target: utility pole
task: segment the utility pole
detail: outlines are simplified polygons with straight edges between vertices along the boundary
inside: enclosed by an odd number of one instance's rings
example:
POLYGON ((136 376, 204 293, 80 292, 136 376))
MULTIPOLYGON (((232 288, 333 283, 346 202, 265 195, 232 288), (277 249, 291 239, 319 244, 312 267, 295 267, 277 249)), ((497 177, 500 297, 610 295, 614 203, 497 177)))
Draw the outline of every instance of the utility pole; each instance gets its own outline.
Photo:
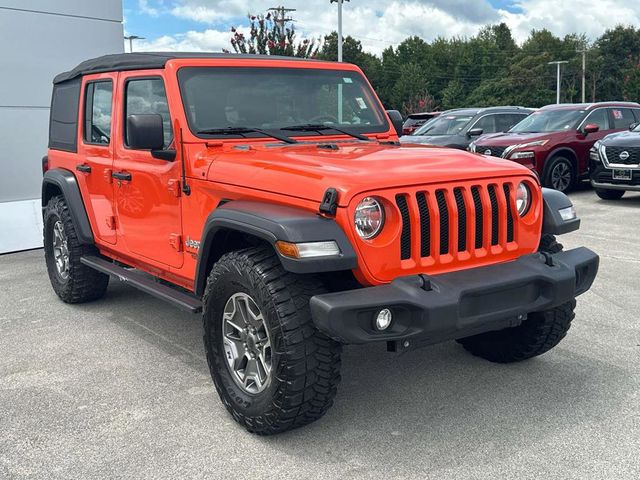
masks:
POLYGON ((136 35, 130 35, 128 36, 124 36, 125 41, 126 40, 129 40, 130 52, 131 54, 133 51, 133 40, 145 39, 145 37, 141 37, 136 35))
POLYGON ((338 3, 338 41, 337 46, 338 44, 338 62, 343 62, 343 46, 342 23, 342 5, 344 1, 350 1, 348 0, 330 0, 330 3, 338 3))
POLYGON ((569 62, 567 61, 553 61, 547 63, 551 65, 555 64, 557 67, 557 76, 556 97, 556 103, 559 104, 560 102, 560 91, 561 83, 560 79, 561 79, 560 73, 561 73, 560 65, 562 64, 566 64, 569 62))
POLYGON ((283 5, 278 7, 272 7, 267 11, 273 12, 274 18, 274 22, 276 25, 280 36, 284 35, 286 23, 294 21, 292 17, 287 17, 287 13, 296 11, 296 9, 285 8, 283 5))
POLYGON ((582 55, 582 103, 585 103, 586 99, 586 92, 585 84, 586 70, 586 54, 587 50, 585 46, 580 50, 576 50, 577 53, 581 53, 582 55))

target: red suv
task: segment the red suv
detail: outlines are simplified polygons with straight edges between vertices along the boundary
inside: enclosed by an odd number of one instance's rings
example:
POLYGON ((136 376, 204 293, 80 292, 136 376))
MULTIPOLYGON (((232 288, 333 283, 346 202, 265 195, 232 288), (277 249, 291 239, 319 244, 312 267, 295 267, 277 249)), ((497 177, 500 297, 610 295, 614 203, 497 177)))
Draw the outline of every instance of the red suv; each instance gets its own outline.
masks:
POLYGON ((564 192, 569 191, 579 179, 585 178, 588 174, 589 151, 595 142, 613 132, 627 130, 630 125, 640 121, 640 104, 629 102, 602 102, 587 104, 562 104, 545 106, 523 120, 506 133, 484 135, 468 146, 470 151, 509 159, 527 166, 538 174, 543 185, 564 192))

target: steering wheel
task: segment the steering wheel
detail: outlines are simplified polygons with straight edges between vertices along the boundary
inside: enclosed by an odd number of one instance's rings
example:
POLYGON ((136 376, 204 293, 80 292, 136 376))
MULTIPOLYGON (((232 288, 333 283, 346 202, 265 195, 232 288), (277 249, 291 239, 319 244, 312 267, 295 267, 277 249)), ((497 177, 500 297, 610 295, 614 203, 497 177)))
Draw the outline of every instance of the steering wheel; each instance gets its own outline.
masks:
POLYGON ((323 123, 328 122, 337 124, 339 123, 337 117, 335 117, 331 115, 326 114, 324 115, 318 115, 313 117, 309 119, 309 123, 323 123))

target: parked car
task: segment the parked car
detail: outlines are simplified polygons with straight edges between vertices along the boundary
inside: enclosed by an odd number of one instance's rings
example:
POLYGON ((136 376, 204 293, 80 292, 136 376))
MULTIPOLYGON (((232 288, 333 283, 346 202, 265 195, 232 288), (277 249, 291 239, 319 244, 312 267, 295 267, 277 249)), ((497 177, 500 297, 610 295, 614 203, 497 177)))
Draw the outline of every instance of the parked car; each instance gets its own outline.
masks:
POLYGON ((505 132, 528 116, 533 111, 523 107, 507 107, 471 108, 457 109, 445 111, 438 117, 419 128, 411 135, 401 137, 401 143, 416 143, 433 145, 466 150, 472 140, 485 133, 505 132))
POLYGON ((43 160, 44 257, 52 288, 63 302, 76 304, 104 297, 111 276, 185 310, 202 315, 207 363, 220 399, 235 420, 252 433, 268 435, 302 426, 320 418, 332 405, 340 378, 341 345, 384 342, 390 351, 403 352, 424 345, 455 339, 474 355, 499 363, 517 362, 543 354, 562 341, 574 316, 575 298, 589 289, 598 270, 598 255, 584 247, 565 251, 554 236, 578 229, 580 221, 568 196, 540 187, 536 176, 522 165, 449 149, 397 144, 403 121, 398 111, 386 112, 360 69, 354 65, 286 57, 224 54, 135 53, 106 56, 84 62, 54 79, 47 155, 43 160))
POLYGON ((640 191, 640 122, 630 126, 629 131, 611 134, 596 142, 590 152, 590 179, 597 195, 601 198, 607 200, 621 199, 626 191, 640 191))
POLYGON ((411 135, 417 129, 428 121, 440 115, 441 112, 423 112, 421 113, 415 113, 408 115, 408 116, 403 125, 403 135, 411 135))
POLYGON ((470 151, 513 160, 535 171, 539 176, 543 185, 564 192, 570 191, 578 180, 588 177, 589 169, 589 151, 596 141, 613 132, 627 130, 630 125, 640 121, 640 104, 629 102, 602 102, 587 104, 570 104, 548 105, 536 111, 506 133, 483 136, 470 144, 470 151))

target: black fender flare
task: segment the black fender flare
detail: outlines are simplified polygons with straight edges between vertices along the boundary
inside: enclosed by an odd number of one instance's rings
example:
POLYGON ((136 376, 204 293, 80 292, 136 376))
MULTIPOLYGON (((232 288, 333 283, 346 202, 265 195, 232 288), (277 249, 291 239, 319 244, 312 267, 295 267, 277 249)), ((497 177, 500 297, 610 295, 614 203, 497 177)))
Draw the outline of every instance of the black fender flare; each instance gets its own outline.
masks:
POLYGON ((558 211, 573 206, 571 201, 568 196, 561 192, 553 189, 542 187, 543 203, 543 220, 542 233, 547 234, 558 235, 568 233, 579 229, 580 225, 580 220, 577 216, 573 219, 564 221, 558 211))
POLYGON ((81 244, 94 244, 94 239, 91 227, 79 187, 75 175, 66 169, 56 168, 45 171, 42 184, 42 194, 41 199, 42 203, 43 213, 50 198, 53 196, 51 186, 54 190, 59 190, 63 196, 67 205, 77 233, 78 239, 81 244))
POLYGON ((240 232, 257 237, 273 245, 285 270, 294 273, 303 274, 350 270, 356 268, 358 264, 356 252, 341 227, 334 220, 303 209, 276 204, 253 201, 236 200, 225 203, 214 210, 209 214, 204 225, 199 247, 194 288, 196 295, 203 295, 210 267, 217 261, 214 242, 217 234, 227 231, 240 232), (334 240, 342 252, 339 256, 302 259, 295 259, 283 256, 275 248, 275 243, 279 240, 295 243, 334 240))

